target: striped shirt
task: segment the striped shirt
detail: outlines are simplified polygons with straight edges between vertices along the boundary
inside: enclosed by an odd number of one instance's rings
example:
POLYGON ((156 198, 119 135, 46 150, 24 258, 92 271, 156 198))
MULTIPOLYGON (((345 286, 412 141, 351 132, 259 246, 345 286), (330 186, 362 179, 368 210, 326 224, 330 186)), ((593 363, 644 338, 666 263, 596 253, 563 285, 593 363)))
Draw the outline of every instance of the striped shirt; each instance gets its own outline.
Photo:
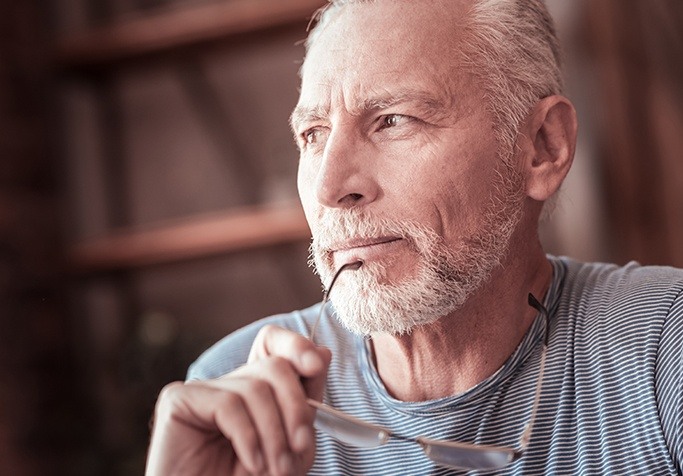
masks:
MULTIPOLYGON (((553 265, 553 282, 544 302, 550 313, 549 346, 538 415, 527 454, 501 471, 469 473, 437 466, 426 457, 418 444, 391 438, 385 446, 370 449, 350 447, 318 431, 316 459, 310 475, 456 475, 460 474, 541 475, 683 475, 683 271, 671 268, 579 263, 567 258, 549 257, 553 265)), ((316 333, 316 341, 333 351, 324 401, 341 410, 405 436, 516 447, 531 410, 546 320, 537 318, 513 354, 498 372, 465 393, 433 401, 403 402, 391 397, 377 374, 367 340, 344 331, 327 310, 316 333)), ((305 310, 276 316, 252 324, 221 340, 198 359, 187 374, 191 380, 218 377, 245 363, 256 332, 266 323, 276 324, 307 335, 319 309, 318 305, 305 310)))

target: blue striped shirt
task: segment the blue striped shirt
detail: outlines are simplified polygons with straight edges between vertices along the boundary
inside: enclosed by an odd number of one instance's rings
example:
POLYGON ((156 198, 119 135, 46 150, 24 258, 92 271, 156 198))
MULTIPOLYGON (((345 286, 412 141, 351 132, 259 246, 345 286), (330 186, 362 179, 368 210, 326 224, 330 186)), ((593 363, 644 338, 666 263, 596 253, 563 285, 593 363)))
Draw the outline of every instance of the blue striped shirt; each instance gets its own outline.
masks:
MULTIPOLYGON (((461 474, 542 475, 683 475, 683 271, 671 268, 578 263, 568 258, 549 257, 554 267, 553 282, 544 302, 551 315, 546 369, 538 415, 527 454, 503 470, 492 472, 464 472, 437 466, 426 457, 418 444, 392 439, 382 447, 367 449, 347 446, 322 433, 318 432, 316 459, 310 475, 454 475, 461 474)), ((512 356, 499 371, 467 392, 438 400, 405 403, 390 397, 373 366, 370 351, 365 339, 349 334, 327 312, 316 333, 317 342, 329 347, 333 354, 324 401, 343 411, 406 436, 475 443, 516 446, 530 414, 540 359, 540 341, 545 331, 545 320, 537 318, 512 356)), ((256 332, 266 323, 279 325, 307 335, 319 306, 262 320, 221 340, 195 362, 187 375, 191 379, 216 378, 245 363, 256 332)))

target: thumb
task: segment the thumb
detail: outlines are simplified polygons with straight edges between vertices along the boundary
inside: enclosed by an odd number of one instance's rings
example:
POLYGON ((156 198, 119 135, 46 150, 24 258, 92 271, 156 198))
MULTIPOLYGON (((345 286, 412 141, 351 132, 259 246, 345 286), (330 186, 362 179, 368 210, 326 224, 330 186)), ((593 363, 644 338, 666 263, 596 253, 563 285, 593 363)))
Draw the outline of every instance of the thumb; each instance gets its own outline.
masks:
POLYGON ((251 349, 248 361, 250 363, 269 357, 277 356, 288 360, 300 377, 308 396, 320 400, 324 389, 327 372, 332 357, 329 348, 318 346, 307 338, 290 330, 285 329, 275 326, 269 325, 263 327, 257 335, 251 349))
MULTIPOLYGON (((317 401, 321 401, 326 383, 327 375, 332 356, 330 349, 320 346, 316 347, 308 352, 315 352, 315 356, 310 355, 310 358, 322 363, 322 366, 317 365, 315 366, 320 370, 313 375, 310 375, 301 379, 305 391, 307 395, 317 401)), ((302 360, 309 358, 305 355, 302 356, 302 360)))

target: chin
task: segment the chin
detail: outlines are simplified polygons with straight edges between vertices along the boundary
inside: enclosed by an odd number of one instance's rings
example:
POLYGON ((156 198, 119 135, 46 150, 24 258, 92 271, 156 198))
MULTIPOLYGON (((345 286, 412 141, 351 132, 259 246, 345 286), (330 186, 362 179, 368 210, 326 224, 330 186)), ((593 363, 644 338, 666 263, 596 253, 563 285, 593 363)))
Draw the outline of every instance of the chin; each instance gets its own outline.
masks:
POLYGON ((423 271, 414 276, 391 281, 387 279, 381 266, 364 266, 336 284, 330 298, 334 305, 336 317, 344 327, 355 334, 366 335, 381 333, 396 335, 406 335, 417 327, 430 324, 455 311, 465 302, 467 295, 456 286, 444 282, 433 272, 423 271))

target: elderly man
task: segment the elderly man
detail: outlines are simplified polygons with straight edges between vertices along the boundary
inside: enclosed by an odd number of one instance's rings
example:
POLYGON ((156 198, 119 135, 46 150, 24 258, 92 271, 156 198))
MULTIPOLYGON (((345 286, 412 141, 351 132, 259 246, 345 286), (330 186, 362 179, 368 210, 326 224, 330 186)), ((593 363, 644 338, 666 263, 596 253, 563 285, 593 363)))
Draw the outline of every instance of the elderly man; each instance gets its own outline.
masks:
POLYGON ((681 474, 683 467, 683 273, 675 269, 581 263, 545 255, 538 238, 538 219, 567 175, 574 153, 577 124, 573 106, 561 93, 558 49, 552 22, 541 0, 362 0, 333 2, 323 11, 307 43, 300 98, 291 120, 300 151, 299 194, 313 234, 312 257, 332 299, 309 309, 260 321, 222 340, 193 365, 187 382, 168 385, 158 400, 147 474, 301 474, 414 475, 459 474, 475 469, 490 474, 681 474))

